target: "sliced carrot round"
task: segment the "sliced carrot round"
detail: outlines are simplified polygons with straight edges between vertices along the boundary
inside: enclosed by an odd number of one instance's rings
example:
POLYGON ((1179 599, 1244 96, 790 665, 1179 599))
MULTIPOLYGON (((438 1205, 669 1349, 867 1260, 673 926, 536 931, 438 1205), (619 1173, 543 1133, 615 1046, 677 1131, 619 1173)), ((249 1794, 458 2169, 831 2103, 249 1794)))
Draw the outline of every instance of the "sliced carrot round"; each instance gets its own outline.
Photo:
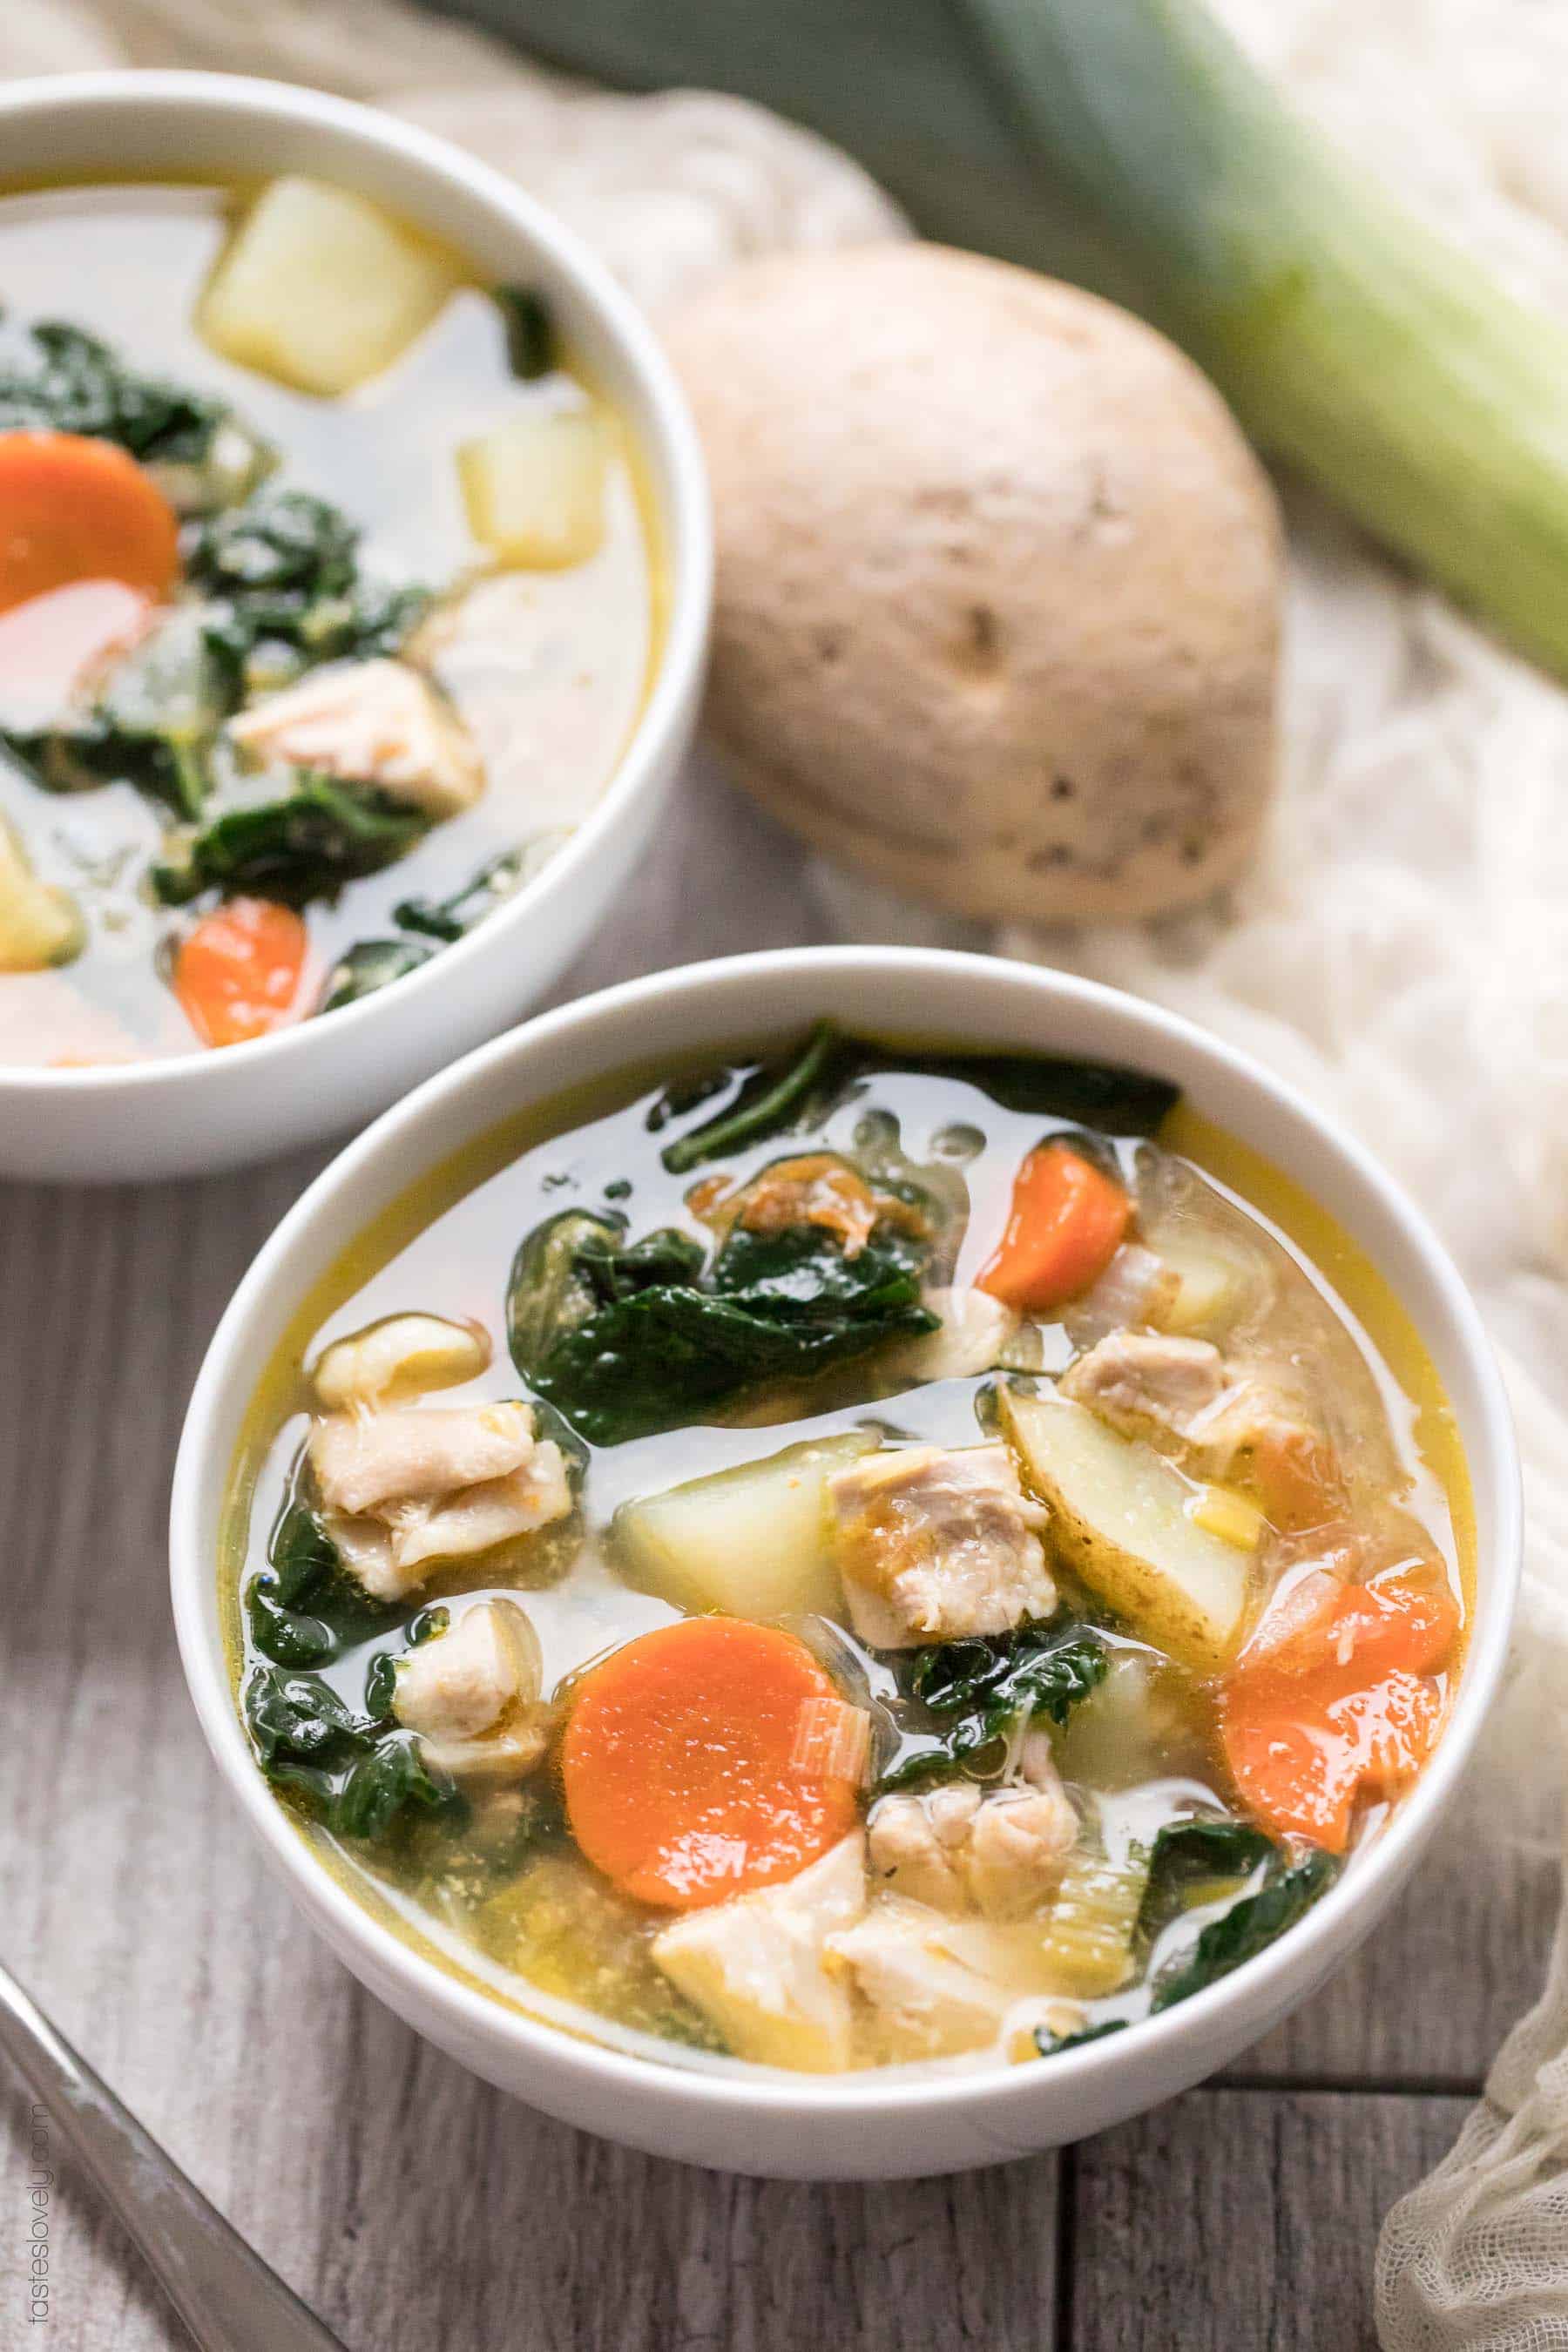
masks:
POLYGON ((147 470, 125 451, 110 442, 66 433, 15 431, 0 434, 0 612, 77 582, 108 579, 160 597, 172 589, 178 572, 178 523, 174 509, 147 470))
POLYGON ((586 1857, 634 1898, 668 1909, 697 1909, 793 1875, 854 1827, 858 1808, 855 1784, 824 1772, 800 1737, 804 1711, 837 1696, 833 1681, 800 1641, 782 1630, 729 1618, 696 1617, 658 1629, 629 1643, 584 1676, 562 1742, 562 1768, 570 1827, 586 1857))
POLYGON ((1045 1312, 1078 1296, 1100 1277, 1123 1239, 1132 1210, 1126 1190, 1085 1155, 1059 1140, 1037 1147, 1024 1160, 1015 1180, 1007 1221, 999 1244, 977 1278, 977 1286, 1023 1312, 1045 1312))
POLYGON ((302 986, 308 956, 308 933, 299 914, 266 899, 236 898, 203 918, 179 948, 174 972, 174 992, 197 1034, 208 1046, 224 1046, 263 1035, 300 1017, 302 986))

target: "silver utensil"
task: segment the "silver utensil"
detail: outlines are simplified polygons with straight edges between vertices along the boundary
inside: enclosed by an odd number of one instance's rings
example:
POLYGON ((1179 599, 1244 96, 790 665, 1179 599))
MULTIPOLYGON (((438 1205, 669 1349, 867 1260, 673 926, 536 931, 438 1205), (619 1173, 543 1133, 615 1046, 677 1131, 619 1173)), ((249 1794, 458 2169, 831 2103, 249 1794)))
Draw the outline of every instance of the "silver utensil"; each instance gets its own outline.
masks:
POLYGON ((343 2347, 240 2238, 63 2039, 9 1972, 0 1966, 0 2042, 140 2251, 202 2352, 343 2352, 343 2347))

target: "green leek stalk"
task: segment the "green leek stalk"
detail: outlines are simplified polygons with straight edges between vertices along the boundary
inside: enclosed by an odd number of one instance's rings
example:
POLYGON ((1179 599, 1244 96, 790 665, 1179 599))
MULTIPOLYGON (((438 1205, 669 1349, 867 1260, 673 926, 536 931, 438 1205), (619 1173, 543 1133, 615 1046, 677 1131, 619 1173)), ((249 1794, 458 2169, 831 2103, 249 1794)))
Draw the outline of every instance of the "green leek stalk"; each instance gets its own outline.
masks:
POLYGON ((906 205, 924 233, 1052 270, 1133 305, 1181 341, 1219 384, 1258 446, 1314 478, 1363 523, 1542 662, 1568 676, 1568 330, 1504 293, 1465 253, 1423 226, 1282 102, 1197 0, 464 0, 464 9, 555 61, 629 87, 704 83, 770 102, 850 149, 906 205))

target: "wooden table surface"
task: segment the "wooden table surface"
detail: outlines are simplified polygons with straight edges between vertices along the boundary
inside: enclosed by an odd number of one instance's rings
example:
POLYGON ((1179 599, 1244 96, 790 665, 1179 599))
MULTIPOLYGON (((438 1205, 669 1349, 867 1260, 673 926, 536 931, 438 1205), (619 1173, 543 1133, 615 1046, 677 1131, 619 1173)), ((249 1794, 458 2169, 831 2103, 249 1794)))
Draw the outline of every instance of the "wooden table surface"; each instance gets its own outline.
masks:
MULTIPOLYGON (((1557 1895, 1554 1865, 1503 1843, 1474 1801, 1386 1926, 1327 1990, 1223 2079, 1065 2154, 913 2184, 817 2187, 712 2175, 626 2152, 545 2120, 467 2075, 365 1995, 299 1919, 219 1789, 184 1690, 165 1596, 165 1520, 170 1468, 187 1395, 216 1318, 255 1250, 326 1157, 325 1150, 217 1181, 101 1192, 0 1185, 0 1507, 5 1591, 0 1747, 8 1801, 0 1834, 0 1948, 61 2027, 235 2223, 357 2352, 758 2352, 818 2343, 924 2352, 1349 2352, 1370 2342, 1370 2263, 1381 2213, 1449 2146, 1498 2042, 1538 1987, 1557 1895)), ((693 780, 626 905, 561 994, 682 960, 822 939, 826 931, 793 846, 711 782, 693 780)), ((66 2165, 51 2207, 54 2316, 37 2336, 55 2352, 144 2352, 176 2336, 138 2262, 66 2165)), ((0 2099, 0 2176, 10 2257, 0 2263, 0 2345, 23 2344, 24 2105, 7 2084, 0 2099)))

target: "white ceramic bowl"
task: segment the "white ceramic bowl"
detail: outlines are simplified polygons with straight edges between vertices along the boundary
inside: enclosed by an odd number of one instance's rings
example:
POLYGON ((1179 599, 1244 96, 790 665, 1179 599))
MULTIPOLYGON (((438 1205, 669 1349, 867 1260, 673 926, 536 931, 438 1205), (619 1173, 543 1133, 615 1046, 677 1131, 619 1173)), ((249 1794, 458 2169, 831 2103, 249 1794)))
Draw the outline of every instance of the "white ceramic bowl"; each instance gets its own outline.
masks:
POLYGON ((659 670, 639 723, 603 797, 567 844, 502 910, 396 985, 327 1018, 217 1052, 121 1067, 73 1070, 0 1068, 0 1175, 117 1181, 213 1171, 271 1155, 324 1134, 344 1132, 529 1007, 584 943, 637 865, 694 725, 705 656, 710 597, 711 537, 704 468, 682 395, 645 321, 589 250, 514 184, 444 142, 373 110, 286 85, 209 73, 142 72, 52 77, 0 87, 0 170, 5 181, 305 172, 358 190, 453 244, 496 282, 528 280, 542 289, 573 344, 625 415, 645 454, 670 577, 667 635, 659 670))
POLYGON ((184 1664, 208 1741, 242 1811, 307 1916, 361 1979, 406 2021, 485 2078, 561 2118, 649 2150, 714 2167, 796 2177, 894 2177, 982 2164, 1085 2136, 1153 2105, 1226 2063, 1312 1991, 1373 1927, 1404 1882, 1453 1795, 1502 1668, 1518 1574, 1521 1508, 1512 1435, 1498 1375, 1471 1300, 1422 1217, 1354 1144, 1268 1074, 1184 1023, 1114 991, 1014 963, 917 950, 800 950, 688 968, 615 989, 534 1020, 428 1083, 353 1144, 303 1196, 256 1261, 219 1326, 195 1388, 178 1458, 173 1501, 173 1595, 184 1664), (566 1087, 668 1055, 789 1037, 823 1013, 848 1026, 965 1045, 1081 1055, 1138 1065, 1179 1082, 1198 1109, 1294 1174, 1362 1244, 1413 1315, 1447 1390, 1469 1463, 1479 1526, 1479 1580, 1473 1632, 1454 1713, 1436 1757, 1392 1822, 1300 1925, 1252 1963, 1165 2015, 1052 2061, 932 2082, 873 2072, 827 2081, 761 2070, 710 2075, 613 2052, 540 2024, 458 1982, 374 1921, 321 1867, 255 1766, 237 1717, 220 1637, 216 1568, 220 1507, 255 1380, 304 1296, 366 1223, 431 1165, 505 1118, 566 1087))

